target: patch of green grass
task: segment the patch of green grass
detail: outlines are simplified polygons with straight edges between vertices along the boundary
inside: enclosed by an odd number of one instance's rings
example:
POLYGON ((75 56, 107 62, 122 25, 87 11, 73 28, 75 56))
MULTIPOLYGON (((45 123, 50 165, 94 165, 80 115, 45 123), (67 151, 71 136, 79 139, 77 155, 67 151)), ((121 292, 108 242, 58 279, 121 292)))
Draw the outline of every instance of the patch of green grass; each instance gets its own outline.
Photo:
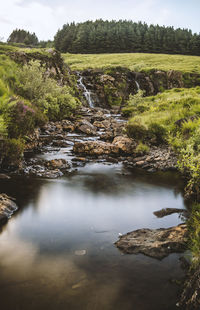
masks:
POLYGON ((127 107, 124 108, 125 111, 132 115, 127 126, 127 132, 129 136, 139 141, 151 143, 167 143, 171 145, 177 153, 179 158, 178 167, 184 173, 188 175, 189 181, 185 191, 190 195, 193 195, 199 202, 200 198, 200 87, 185 89, 176 89, 168 90, 155 96, 138 98, 138 94, 134 101, 134 96, 131 96, 127 107), (141 111, 141 101, 144 108, 141 111))
POLYGON ((149 71, 153 69, 164 70, 164 71, 175 70, 183 72, 200 73, 200 57, 198 56, 169 55, 163 54, 132 53, 112 54, 71 54, 67 53, 62 55, 66 63, 70 66, 72 70, 82 70, 90 68, 98 68, 103 69, 120 66, 125 67, 133 71, 149 71))

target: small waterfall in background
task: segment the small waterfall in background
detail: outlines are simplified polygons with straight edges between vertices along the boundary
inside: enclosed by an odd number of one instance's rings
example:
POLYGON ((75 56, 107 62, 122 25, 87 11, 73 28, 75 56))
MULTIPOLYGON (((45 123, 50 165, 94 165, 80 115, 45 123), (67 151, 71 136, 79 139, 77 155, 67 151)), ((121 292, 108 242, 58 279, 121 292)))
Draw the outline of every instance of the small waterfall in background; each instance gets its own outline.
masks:
POLYGON ((79 75, 78 83, 81 89, 83 89, 83 93, 88 103, 91 108, 94 108, 94 102, 92 100, 91 96, 91 92, 88 90, 87 89, 83 82, 83 78, 80 74, 79 72, 78 76, 79 75))
POLYGON ((140 86, 138 82, 135 80, 136 85, 137 87, 137 91, 141 90, 140 89, 140 86))

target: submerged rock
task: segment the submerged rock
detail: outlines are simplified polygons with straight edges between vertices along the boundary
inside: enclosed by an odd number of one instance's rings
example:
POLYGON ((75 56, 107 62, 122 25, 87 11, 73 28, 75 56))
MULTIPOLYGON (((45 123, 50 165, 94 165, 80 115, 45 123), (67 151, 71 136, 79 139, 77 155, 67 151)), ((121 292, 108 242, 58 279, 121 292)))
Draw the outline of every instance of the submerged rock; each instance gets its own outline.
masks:
POLYGON ((17 210, 17 206, 15 202, 14 203, 14 199, 10 197, 5 194, 0 194, 0 223, 4 222, 10 218, 14 212, 15 211, 17 210))
POLYGON ((130 254, 136 254, 141 253, 154 258, 161 259, 167 256, 171 253, 177 253, 185 251, 186 247, 187 237, 187 226, 184 224, 177 225, 179 226, 171 227, 166 229, 162 228, 158 229, 141 229, 130 232, 125 235, 121 236, 119 240, 115 244, 123 253, 130 254))

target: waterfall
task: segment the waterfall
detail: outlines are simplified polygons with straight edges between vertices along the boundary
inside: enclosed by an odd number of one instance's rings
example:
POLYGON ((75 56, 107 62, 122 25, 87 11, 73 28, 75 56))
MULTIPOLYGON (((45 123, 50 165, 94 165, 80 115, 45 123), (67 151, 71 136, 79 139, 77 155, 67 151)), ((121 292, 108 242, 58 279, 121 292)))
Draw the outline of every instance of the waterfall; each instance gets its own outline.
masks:
POLYGON ((140 85, 139 84, 135 79, 135 83, 137 87, 137 91, 141 90, 140 89, 140 85))
POLYGON ((90 108, 94 108, 94 102, 92 100, 91 96, 91 92, 88 90, 87 89, 83 82, 83 78, 80 74, 79 72, 78 74, 80 78, 78 79, 78 83, 81 89, 83 89, 83 93, 90 107, 90 108))

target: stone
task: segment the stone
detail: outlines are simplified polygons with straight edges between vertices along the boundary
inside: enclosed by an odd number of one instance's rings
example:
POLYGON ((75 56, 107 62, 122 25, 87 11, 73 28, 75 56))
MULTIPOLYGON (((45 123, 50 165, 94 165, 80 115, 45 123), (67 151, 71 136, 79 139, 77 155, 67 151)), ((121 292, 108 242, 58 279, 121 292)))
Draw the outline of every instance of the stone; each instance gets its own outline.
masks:
POLYGON ((136 254, 141 253, 148 256, 159 259, 162 259, 172 253, 179 253, 184 252, 186 248, 187 238, 187 226, 184 224, 177 225, 179 226, 171 227, 166 229, 162 228, 158 229, 141 229, 130 232, 120 238, 115 244, 123 253, 130 254, 136 254))
POLYGON ((0 194, 0 222, 4 222, 11 217, 13 213, 17 210, 17 206, 15 202, 14 203, 14 198, 10 197, 5 194, 0 194))
POLYGON ((153 212, 153 214, 159 218, 163 218, 164 217, 175 213, 179 213, 186 216, 188 212, 186 209, 170 208, 164 208, 166 209, 162 209, 158 211, 153 212))
POLYGON ((115 145, 111 143, 100 141, 86 141, 84 142, 76 142, 74 145, 73 151, 76 153, 80 154, 84 154, 96 156, 105 155, 118 155, 119 153, 119 148, 115 145))
POLYGON ((114 137, 113 144, 119 148, 122 153, 130 154, 134 154, 133 153, 136 147, 136 144, 133 139, 129 138, 125 136, 119 136, 115 138, 114 137))
POLYGON ((46 162, 46 166, 51 169, 62 169, 60 170, 66 169, 70 167, 69 163, 64 159, 54 159, 46 162))
POLYGON ((97 131, 97 128, 88 121, 84 119, 82 120, 77 123, 76 124, 76 130, 80 132, 84 133, 88 135, 95 135, 97 131))

